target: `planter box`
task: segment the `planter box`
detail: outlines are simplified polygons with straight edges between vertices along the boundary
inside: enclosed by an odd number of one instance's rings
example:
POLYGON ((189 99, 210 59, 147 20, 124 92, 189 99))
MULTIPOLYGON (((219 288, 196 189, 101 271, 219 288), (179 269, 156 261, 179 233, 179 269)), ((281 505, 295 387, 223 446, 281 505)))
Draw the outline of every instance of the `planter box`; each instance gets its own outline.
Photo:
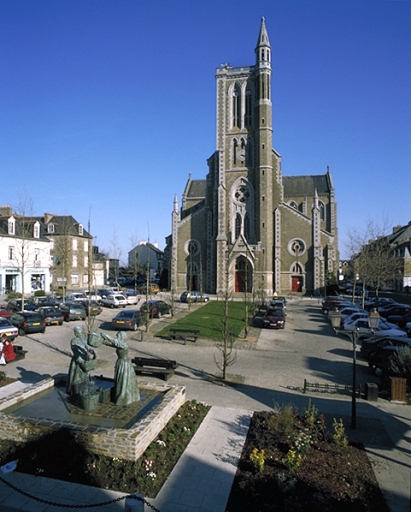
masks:
POLYGON ((402 402, 406 402, 406 379, 402 378, 392 377, 390 377, 391 400, 391 401, 402 402))

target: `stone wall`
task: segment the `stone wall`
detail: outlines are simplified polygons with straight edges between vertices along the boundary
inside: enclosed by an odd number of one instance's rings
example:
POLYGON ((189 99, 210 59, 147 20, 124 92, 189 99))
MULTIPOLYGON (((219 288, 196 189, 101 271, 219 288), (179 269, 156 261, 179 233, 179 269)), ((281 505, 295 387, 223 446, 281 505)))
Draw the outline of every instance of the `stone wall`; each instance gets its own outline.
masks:
MULTIPOLYGON (((64 428, 69 429, 75 436, 90 451, 94 453, 129 460, 137 460, 151 443, 155 439, 186 400, 185 387, 166 384, 149 383, 140 385, 140 391, 145 389, 163 394, 164 398, 149 412, 128 429, 99 427, 79 425, 75 423, 54 421, 46 418, 19 417, 11 414, 0 413, 0 438, 21 442, 34 440, 54 430, 64 428)), ((55 386, 56 380, 51 377, 31 386, 0 400, 0 411, 4 410, 19 402, 51 387, 55 386)))

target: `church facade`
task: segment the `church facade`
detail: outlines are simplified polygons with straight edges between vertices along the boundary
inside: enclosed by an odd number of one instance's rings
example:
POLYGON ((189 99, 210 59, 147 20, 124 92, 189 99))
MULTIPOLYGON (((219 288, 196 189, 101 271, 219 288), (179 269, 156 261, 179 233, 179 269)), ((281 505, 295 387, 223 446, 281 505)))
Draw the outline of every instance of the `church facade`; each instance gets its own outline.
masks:
POLYGON ((318 293, 324 287, 327 273, 337 274, 338 268, 337 210, 333 182, 329 169, 322 175, 283 176, 281 168, 281 155, 272 148, 273 128, 271 90, 271 48, 264 19, 262 19, 257 45, 255 65, 234 68, 226 63, 216 70, 217 117, 216 150, 207 161, 209 170, 206 179, 196 180, 190 176, 183 193, 181 208, 176 195, 172 215, 172 234, 167 238, 166 257, 168 261, 170 288, 177 292, 189 289, 210 293, 256 291, 269 295, 292 293, 318 293))

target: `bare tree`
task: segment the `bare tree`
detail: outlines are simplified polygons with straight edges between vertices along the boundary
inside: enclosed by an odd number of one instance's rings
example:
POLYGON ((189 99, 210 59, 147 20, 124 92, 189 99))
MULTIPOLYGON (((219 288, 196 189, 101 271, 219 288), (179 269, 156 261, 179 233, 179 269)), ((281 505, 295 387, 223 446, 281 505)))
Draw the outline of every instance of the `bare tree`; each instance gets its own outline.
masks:
MULTIPOLYGON (((385 285, 392 281, 396 277, 398 264, 394 257, 387 237, 389 229, 389 223, 385 218, 381 225, 370 219, 364 231, 352 230, 348 238, 348 249, 350 253, 354 271, 354 275, 353 298, 355 294, 355 282, 357 275, 362 281, 363 293, 365 290, 365 285, 375 286, 377 298, 380 287, 385 285)), ((364 301, 365 292, 362 295, 364 301)))
POLYGON ((113 275, 117 287, 119 285, 118 281, 119 273, 119 265, 122 253, 121 248, 119 242, 117 231, 115 228, 110 242, 110 257, 115 265, 112 267, 113 275))
POLYGON ((227 268, 226 275, 225 289, 223 292, 223 308, 221 332, 222 332, 222 342, 216 346, 220 353, 220 359, 215 358, 215 362, 219 370, 222 371, 222 377, 225 381, 227 377, 227 369, 235 363, 237 358, 237 354, 235 348, 235 340, 230 328, 230 321, 229 306, 232 301, 232 295, 229 289, 229 273, 227 268))

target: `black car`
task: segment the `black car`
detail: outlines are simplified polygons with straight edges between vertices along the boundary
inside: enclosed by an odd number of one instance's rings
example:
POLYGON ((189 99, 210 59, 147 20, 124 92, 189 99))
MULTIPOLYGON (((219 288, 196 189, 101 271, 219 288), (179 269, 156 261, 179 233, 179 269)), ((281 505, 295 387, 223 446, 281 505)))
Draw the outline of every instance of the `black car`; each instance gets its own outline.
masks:
POLYGON ((406 316, 406 315, 411 313, 411 306, 403 304, 396 304, 387 306, 384 307, 379 309, 378 311, 381 317, 382 317, 386 318, 395 316, 397 317, 401 317, 406 316))
POLYGON ((364 358, 369 358, 372 354, 381 350, 386 347, 390 347, 407 346, 411 347, 411 340, 402 337, 398 338, 392 337, 373 337, 369 338, 363 339, 360 350, 361 354, 364 358))
POLYGON ((86 320, 86 312, 84 306, 79 302, 67 302, 60 304, 60 309, 62 310, 64 317, 64 321, 68 322, 72 320, 86 320))
POLYGON ((169 314, 171 311, 171 306, 165 302, 161 300, 153 300, 155 299, 142 303, 140 310, 143 314, 146 314, 147 309, 151 318, 155 317, 160 319, 163 314, 169 314))
POLYGON ((112 328, 120 330, 137 330, 139 326, 145 324, 146 319, 145 314, 138 310, 121 310, 112 320, 112 328))
MULTIPOLYGON (((23 311, 22 310, 22 299, 11 299, 8 303, 8 305, 9 309, 15 312, 23 311)), ((24 303, 24 310, 27 311, 36 311, 37 307, 33 302, 25 298, 24 303)))
POLYGON ((376 373, 386 376, 390 374, 390 361, 393 356, 399 351, 400 347, 396 346, 388 346, 371 354, 368 363, 370 368, 376 373))
POLYGON ((43 316, 43 317, 46 321, 46 325, 62 325, 63 323, 64 315, 63 317, 63 313, 60 308, 47 306, 45 307, 41 307, 38 309, 38 313, 43 316))
POLYGON ((18 328, 20 336, 31 333, 37 333, 39 332, 44 333, 46 329, 46 321, 43 316, 36 312, 21 311, 13 314, 10 320, 12 324, 18 328))
POLYGON ((79 302, 84 306, 87 316, 96 316, 102 313, 103 309, 97 301, 91 300, 92 301, 87 300, 83 300, 81 301, 77 301, 79 302))

